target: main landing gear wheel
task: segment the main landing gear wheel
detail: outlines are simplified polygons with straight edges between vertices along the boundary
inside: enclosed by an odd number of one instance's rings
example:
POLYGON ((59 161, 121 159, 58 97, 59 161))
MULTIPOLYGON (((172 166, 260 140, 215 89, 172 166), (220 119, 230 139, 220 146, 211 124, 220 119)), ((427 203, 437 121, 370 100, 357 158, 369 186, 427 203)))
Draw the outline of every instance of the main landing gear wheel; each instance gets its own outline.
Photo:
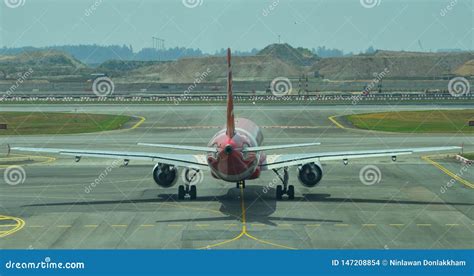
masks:
POLYGON ((273 170, 281 180, 283 185, 277 185, 276 190, 276 198, 277 200, 281 200, 283 199, 283 195, 287 195, 287 196, 289 200, 293 200, 294 198, 294 186, 292 185, 288 185, 289 176, 287 167, 286 166, 283 170, 283 176, 280 175, 277 170, 273 170))
POLYGON ((191 200, 195 200, 197 197, 197 187, 193 185, 179 185, 178 190, 178 199, 180 200, 184 200, 187 194, 188 195, 191 200))
POLYGON ((245 181, 240 181, 236 183, 236 188, 238 189, 242 187, 244 190, 245 186, 245 181))

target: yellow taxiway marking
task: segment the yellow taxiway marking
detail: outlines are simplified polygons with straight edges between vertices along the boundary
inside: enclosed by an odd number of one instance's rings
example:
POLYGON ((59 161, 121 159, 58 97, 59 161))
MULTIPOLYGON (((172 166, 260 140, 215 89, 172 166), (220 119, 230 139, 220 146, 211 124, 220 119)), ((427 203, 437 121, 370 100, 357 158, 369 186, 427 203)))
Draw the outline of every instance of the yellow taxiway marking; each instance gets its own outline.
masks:
POLYGON ((250 225, 258 227, 261 226, 265 226, 265 224, 258 223, 254 223, 250 225))
POLYGON ((422 159, 431 164, 449 176, 466 186, 470 188, 474 188, 474 184, 473 184, 466 180, 460 177, 456 174, 450 171, 446 168, 437 162, 436 162, 430 158, 432 156, 423 156, 422 159))
POLYGON ((145 117, 139 116, 134 116, 140 118, 140 121, 138 122, 129 129, 135 129, 141 125, 146 119, 145 117))
POLYGON ((30 225, 26 227, 33 228, 44 228, 44 226, 42 225, 30 225))
POLYGON ((153 227, 156 225, 148 224, 144 224, 140 225, 140 227, 153 227))
POLYGON ((430 224, 416 224, 417 226, 422 227, 429 227, 432 225, 430 224))
POLYGON ((97 225, 84 225, 84 227, 89 228, 95 228, 99 226, 97 225))
POLYGON ((58 228, 70 228, 73 226, 71 225, 57 225, 58 228))
MULTIPOLYGON (((10 156, 21 157, 31 159, 38 158, 45 159, 47 160, 32 163, 23 165, 17 165, 20 166, 28 166, 35 165, 44 164, 52 162, 56 160, 54 157, 42 156, 24 155, 18 154, 10 154, 10 156)), ((7 168, 15 164, 3 164, 5 165, 0 165, 0 168, 7 168)))
POLYGON ((224 224, 224 226, 226 226, 233 227, 238 225, 236 224, 224 224))
POLYGON ((363 227, 374 227, 377 225, 375 224, 362 224, 363 227))
POLYGON ((335 119, 337 117, 335 116, 331 116, 327 118, 338 127, 342 129, 344 129, 346 128, 335 119))
POLYGON ((348 224, 334 224, 334 226, 341 227, 347 227, 350 225, 348 224))
POLYGON ((318 227, 322 225, 318 224, 308 224, 305 226, 310 227, 318 227))
POLYGON ((4 225, 0 225, 0 227, 14 227, 17 225, 15 224, 2 224, 4 225))
POLYGON ((207 224, 196 224, 197 227, 208 227, 211 225, 207 224))
POLYGON ((402 227, 406 224, 388 224, 391 226, 398 227, 402 227))
POLYGON ((181 227, 184 225, 178 224, 169 224, 168 227, 181 227))
POLYGON ((205 246, 199 249, 209 249, 233 242, 245 236, 260 243, 261 243, 269 245, 276 247, 287 249, 297 249, 288 246, 282 245, 268 241, 260 239, 254 236, 247 232, 246 212, 243 188, 242 187, 240 188, 241 218, 242 226, 241 231, 238 235, 231 239, 225 240, 221 242, 214 244, 205 246))
POLYGON ((459 226, 459 224, 446 224, 446 226, 459 226))
POLYGON ((111 227, 128 227, 128 225, 118 224, 116 225, 111 225, 111 227))
POLYGON ((277 226, 286 227, 290 227, 293 225, 289 224, 280 224, 277 226))
POLYGON ((0 215, 0 221, 11 222, 9 221, 13 221, 16 223, 14 224, 7 224, 10 225, 14 225, 9 227, 11 227, 11 229, 7 230, 2 230, 0 233, 0 238, 2 238, 13 234, 21 230, 25 225, 25 221, 22 219, 15 217, 0 215))

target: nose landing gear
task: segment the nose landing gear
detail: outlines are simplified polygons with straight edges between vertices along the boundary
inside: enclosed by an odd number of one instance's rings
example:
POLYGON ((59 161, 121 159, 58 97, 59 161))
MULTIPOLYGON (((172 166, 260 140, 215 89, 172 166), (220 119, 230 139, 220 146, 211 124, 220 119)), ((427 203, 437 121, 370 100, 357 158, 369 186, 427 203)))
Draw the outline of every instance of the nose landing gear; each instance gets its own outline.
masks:
POLYGON ((191 185, 187 184, 185 185, 179 185, 178 190, 178 199, 180 200, 184 200, 186 196, 187 194, 191 200, 195 200, 197 197, 197 188, 195 185, 191 185))
POLYGON ((293 200, 294 198, 294 186, 292 185, 288 185, 289 178, 288 169, 286 166, 283 170, 283 176, 281 176, 277 169, 272 170, 277 174, 277 175, 282 182, 283 185, 277 185, 276 190, 276 198, 277 200, 281 200, 283 199, 283 195, 287 195, 287 196, 289 200, 293 200))

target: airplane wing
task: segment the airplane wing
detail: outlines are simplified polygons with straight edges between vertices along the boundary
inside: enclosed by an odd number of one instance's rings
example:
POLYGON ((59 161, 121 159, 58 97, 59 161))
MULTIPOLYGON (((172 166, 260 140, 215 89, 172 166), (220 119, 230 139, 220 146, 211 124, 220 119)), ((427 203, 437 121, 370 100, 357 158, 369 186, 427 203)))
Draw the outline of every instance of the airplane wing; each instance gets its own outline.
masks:
POLYGON ((334 152, 309 153, 307 154, 293 154, 271 155, 267 155, 267 162, 261 165, 262 169, 265 170, 278 169, 278 168, 301 165, 313 162, 336 160, 346 161, 351 159, 362 158, 369 158, 389 156, 396 156, 424 152, 434 152, 461 149, 461 147, 450 146, 452 147, 433 147, 413 148, 397 149, 375 150, 348 151, 334 152))
POLYGON ((84 157, 110 158, 114 159, 139 160, 151 161, 157 163, 162 163, 182 167, 194 168, 202 170, 209 170, 205 155, 177 154, 152 153, 148 152, 134 152, 114 151, 92 150, 67 149, 49 148, 14 147, 13 147, 10 148, 13 150, 31 152, 37 152, 52 153, 56 154, 74 156, 79 158, 84 157))

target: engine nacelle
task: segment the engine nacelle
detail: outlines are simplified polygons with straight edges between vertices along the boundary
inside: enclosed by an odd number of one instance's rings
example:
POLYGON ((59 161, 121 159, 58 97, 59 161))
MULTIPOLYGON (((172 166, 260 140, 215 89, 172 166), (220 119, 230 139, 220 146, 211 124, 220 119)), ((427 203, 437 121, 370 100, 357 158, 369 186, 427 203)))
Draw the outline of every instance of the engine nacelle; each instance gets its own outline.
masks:
POLYGON ((307 187, 313 187, 317 185, 320 181, 322 179, 323 175, 322 167, 320 163, 308 163, 298 168, 298 178, 301 184, 302 184, 307 187))
POLYGON ((174 166, 172 166, 165 164, 157 163, 154 168, 152 173, 153 177, 153 178, 157 185, 164 188, 168 188, 173 186, 176 184, 178 171, 177 170, 174 166))

